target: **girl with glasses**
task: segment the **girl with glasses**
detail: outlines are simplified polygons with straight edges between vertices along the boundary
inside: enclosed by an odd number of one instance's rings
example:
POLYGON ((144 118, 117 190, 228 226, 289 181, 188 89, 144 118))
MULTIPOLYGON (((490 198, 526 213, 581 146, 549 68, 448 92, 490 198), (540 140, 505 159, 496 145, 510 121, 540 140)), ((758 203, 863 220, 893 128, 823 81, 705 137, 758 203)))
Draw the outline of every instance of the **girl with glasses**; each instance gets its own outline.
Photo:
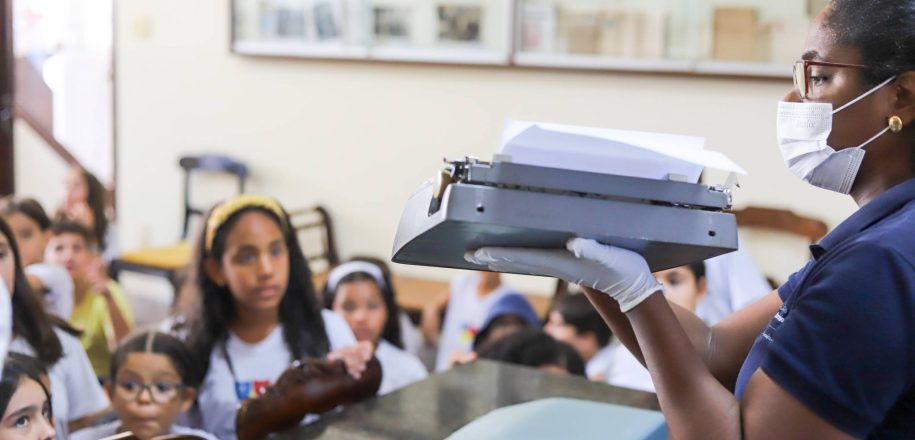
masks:
POLYGON ((193 354, 183 342, 169 335, 149 331, 129 339, 114 354, 111 364, 110 381, 107 386, 118 420, 102 425, 85 429, 70 437, 74 440, 93 440, 108 437, 119 433, 132 432, 138 439, 147 440, 161 435, 176 434, 191 435, 208 440, 215 440, 215 437, 205 432, 175 425, 176 418, 193 404, 202 379, 199 366, 195 363, 193 354))

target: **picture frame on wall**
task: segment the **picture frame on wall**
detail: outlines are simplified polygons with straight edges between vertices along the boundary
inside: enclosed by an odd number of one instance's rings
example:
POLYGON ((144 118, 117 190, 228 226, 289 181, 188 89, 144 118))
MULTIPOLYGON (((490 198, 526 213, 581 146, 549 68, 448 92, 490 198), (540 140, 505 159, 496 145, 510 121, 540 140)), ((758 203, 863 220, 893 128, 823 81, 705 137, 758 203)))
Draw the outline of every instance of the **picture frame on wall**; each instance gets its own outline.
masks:
POLYGON ((463 64, 485 64, 506 65, 510 62, 514 0, 230 0, 232 4, 232 51, 246 55, 285 56, 463 64))

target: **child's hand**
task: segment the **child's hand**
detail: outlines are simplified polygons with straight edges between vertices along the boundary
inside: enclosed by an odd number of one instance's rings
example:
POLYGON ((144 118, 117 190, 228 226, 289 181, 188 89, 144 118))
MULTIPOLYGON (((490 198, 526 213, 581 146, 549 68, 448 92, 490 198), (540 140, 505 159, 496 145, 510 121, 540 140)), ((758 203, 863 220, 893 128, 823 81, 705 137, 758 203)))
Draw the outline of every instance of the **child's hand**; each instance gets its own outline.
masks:
MULTIPOLYGON (((94 223, 94 215, 88 204, 84 201, 79 201, 81 202, 68 203, 64 210, 67 218, 72 221, 93 229, 94 223)), ((97 239, 101 239, 101 237, 97 237, 97 239)))
POLYGON ((343 360, 346 366, 347 372, 356 379, 359 379, 366 368, 366 365, 372 357, 374 352, 374 348, 371 342, 367 341, 362 341, 353 346, 344 348, 331 353, 326 358, 332 361, 339 360, 343 360))
POLYGON ((451 368, 457 365, 461 365, 470 363, 475 361, 479 358, 476 352, 462 353, 458 351, 454 351, 449 357, 447 364, 448 368, 451 368))
POLYGON ((110 294, 108 287, 109 278, 108 277, 105 265, 100 256, 96 256, 87 268, 86 280, 92 290, 106 296, 110 294))

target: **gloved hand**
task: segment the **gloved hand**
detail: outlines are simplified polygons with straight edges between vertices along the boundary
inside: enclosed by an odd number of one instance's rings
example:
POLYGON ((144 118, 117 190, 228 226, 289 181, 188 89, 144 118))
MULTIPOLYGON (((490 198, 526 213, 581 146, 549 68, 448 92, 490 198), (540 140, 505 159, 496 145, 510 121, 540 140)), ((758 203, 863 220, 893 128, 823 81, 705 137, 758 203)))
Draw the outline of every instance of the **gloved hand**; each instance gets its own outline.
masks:
POLYGON ((635 252, 620 248, 601 244, 593 240, 574 238, 567 243, 567 250, 556 250, 486 247, 465 255, 466 261, 486 266, 491 270, 502 272, 512 272, 554 277, 603 292, 618 301, 622 312, 626 313, 656 292, 664 290, 662 285, 655 279, 643 257, 635 252))

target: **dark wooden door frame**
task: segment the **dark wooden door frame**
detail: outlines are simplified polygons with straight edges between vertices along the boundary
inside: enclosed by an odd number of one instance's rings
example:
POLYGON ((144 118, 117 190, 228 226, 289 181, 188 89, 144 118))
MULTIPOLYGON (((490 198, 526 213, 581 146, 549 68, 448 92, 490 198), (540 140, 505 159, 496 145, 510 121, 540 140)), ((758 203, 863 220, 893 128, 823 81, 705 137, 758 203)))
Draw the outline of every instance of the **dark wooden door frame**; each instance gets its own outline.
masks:
POLYGON ((14 64, 12 41, 12 0, 0 0, 0 25, 2 25, 2 32, 0 32, 0 71, 0 195, 12 194, 15 190, 13 132, 14 64))

